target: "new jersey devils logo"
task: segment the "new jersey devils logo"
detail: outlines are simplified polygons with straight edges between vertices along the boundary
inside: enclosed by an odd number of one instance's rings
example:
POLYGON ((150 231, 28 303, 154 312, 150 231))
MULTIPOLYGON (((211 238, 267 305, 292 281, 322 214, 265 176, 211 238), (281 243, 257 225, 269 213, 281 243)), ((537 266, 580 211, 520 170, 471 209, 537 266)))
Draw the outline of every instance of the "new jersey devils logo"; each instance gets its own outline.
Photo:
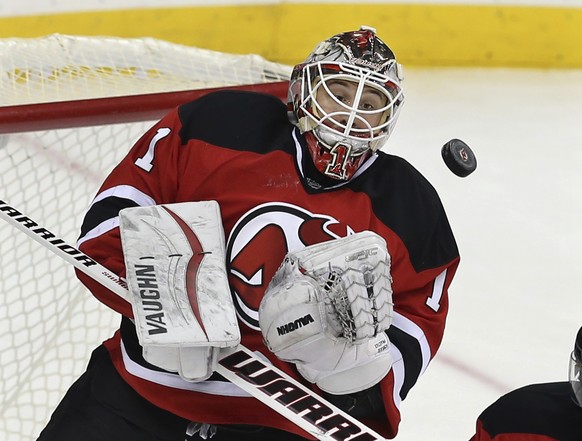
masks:
POLYGON ((353 230, 329 216, 312 213, 294 205, 279 203, 267 203, 259 206, 245 214, 232 229, 226 245, 227 266, 232 295, 239 318, 247 325, 253 329, 259 330, 258 319, 258 309, 265 290, 287 252, 297 250, 313 244, 353 234, 353 230))

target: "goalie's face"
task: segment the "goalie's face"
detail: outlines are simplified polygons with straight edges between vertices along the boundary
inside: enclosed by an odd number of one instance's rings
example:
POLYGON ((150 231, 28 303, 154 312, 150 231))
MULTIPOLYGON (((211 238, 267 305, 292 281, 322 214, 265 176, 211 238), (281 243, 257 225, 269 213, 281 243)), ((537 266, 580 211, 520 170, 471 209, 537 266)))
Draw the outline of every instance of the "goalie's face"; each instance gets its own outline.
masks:
POLYGON ((313 113, 320 116, 320 123, 330 130, 340 135, 353 137, 357 140, 371 139, 381 131, 382 121, 386 121, 390 112, 387 108, 388 98, 379 88, 364 85, 362 89, 358 83, 350 79, 344 79, 340 77, 326 81, 320 81, 316 87, 313 113))
POLYGON ((304 110, 312 125, 311 136, 306 136, 309 152, 318 170, 325 175, 337 179, 350 179, 371 153, 381 147, 388 136, 389 128, 394 120, 394 100, 386 88, 366 79, 362 76, 356 77, 339 73, 316 77, 311 83, 308 97, 304 105, 304 110))

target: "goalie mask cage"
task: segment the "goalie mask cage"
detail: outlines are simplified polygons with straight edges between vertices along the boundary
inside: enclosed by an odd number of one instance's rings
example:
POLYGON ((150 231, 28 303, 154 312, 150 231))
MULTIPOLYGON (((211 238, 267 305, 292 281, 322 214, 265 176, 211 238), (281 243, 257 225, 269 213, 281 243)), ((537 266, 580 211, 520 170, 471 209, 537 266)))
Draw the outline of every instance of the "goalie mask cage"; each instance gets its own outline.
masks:
MULTIPOLYGON (((106 175, 145 131, 171 108, 217 88, 232 87, 271 93, 285 100, 291 67, 270 62, 256 55, 234 55, 177 45, 154 39, 89 38, 60 35, 53 35, 39 39, 0 39, 0 198, 70 244, 75 245, 84 213, 106 175)), ((2 327, 0 361, 0 439, 7 441, 35 440, 68 388, 84 371, 92 350, 117 329, 120 317, 98 302, 75 277, 73 268, 14 227, 0 220, 0 322, 2 327)))

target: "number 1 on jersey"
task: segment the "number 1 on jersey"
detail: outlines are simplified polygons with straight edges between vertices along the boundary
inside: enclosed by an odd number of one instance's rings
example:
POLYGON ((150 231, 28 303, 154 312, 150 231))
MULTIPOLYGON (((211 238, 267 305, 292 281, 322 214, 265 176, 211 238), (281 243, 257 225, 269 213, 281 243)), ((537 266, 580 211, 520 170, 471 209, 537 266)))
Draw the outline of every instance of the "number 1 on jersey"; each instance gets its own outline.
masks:
POLYGON ((433 311, 437 312, 440 308, 440 303, 444 290, 444 285, 447 272, 446 270, 439 274, 436 278, 434 282, 432 295, 426 299, 426 305, 430 307, 433 311))
POLYGON ((160 128, 150 142, 148 149, 146 153, 143 157, 139 158, 135 161, 135 165, 143 169, 148 172, 153 168, 153 162, 156 144, 162 139, 169 135, 171 131, 169 128, 160 128))

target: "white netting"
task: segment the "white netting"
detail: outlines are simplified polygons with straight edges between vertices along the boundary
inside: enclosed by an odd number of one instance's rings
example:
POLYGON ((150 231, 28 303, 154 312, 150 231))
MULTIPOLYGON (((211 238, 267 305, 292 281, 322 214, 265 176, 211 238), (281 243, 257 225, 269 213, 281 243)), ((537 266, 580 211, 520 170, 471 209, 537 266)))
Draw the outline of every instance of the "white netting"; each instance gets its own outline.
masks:
POLYGON ((143 39, 134 39, 75 37, 56 34, 40 39, 23 39, 19 38, 0 40, 0 105, 6 105, 109 96, 121 96, 134 94, 184 90, 285 80, 289 78, 290 67, 270 62, 257 55, 234 55, 184 46, 149 38, 143 39))
MULTIPOLYGON (((72 268, 21 232, 0 220, 0 420, 0 440, 21 441, 35 439, 69 386, 84 370, 92 349, 111 335, 118 325, 119 317, 97 302, 76 279, 72 268)), ((255 55, 241 56, 224 54, 176 45, 151 39, 127 40, 108 38, 90 38, 57 35, 39 39, 0 39, 0 124, 2 107, 10 105, 205 88, 286 80, 290 72, 290 67, 271 63, 255 55)), ((0 198, 69 243, 75 244, 84 212, 102 180, 152 122, 131 123, 0 135, 0 198)))

